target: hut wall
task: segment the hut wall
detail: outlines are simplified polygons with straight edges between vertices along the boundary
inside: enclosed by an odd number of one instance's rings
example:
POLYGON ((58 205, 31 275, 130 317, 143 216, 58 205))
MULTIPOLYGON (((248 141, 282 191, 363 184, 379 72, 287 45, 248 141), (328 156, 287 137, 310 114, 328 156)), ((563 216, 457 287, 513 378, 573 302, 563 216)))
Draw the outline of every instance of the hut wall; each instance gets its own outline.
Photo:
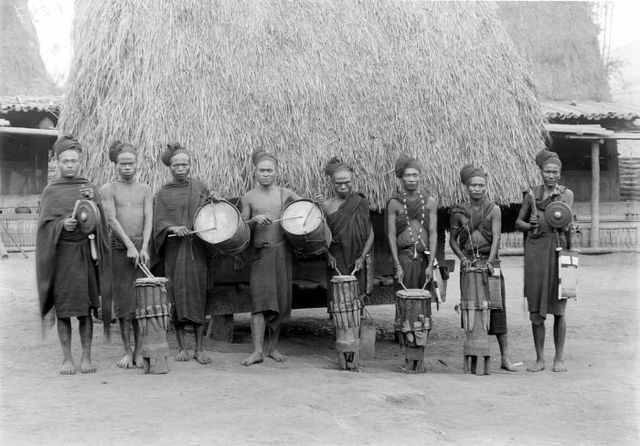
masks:
MULTIPOLYGON (((574 201, 579 202, 589 202, 591 197, 591 187, 592 181, 590 147, 591 143, 587 141, 569 140, 554 140, 553 149, 558 152, 563 164, 561 183, 565 185, 574 192, 574 201)), ((620 201, 618 155, 615 141, 608 141, 600 146, 600 167, 601 171, 600 188, 600 202, 620 201)))

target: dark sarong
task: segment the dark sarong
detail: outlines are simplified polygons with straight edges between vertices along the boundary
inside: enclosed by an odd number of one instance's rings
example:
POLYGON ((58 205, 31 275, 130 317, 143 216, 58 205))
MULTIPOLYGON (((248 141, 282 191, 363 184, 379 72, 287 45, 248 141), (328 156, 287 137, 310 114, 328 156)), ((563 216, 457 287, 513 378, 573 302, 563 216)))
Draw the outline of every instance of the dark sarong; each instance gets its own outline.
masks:
POLYGON ((207 253, 203 242, 196 236, 177 237, 169 238, 168 228, 172 226, 184 226, 193 230, 193 217, 198 207, 206 200, 208 193, 206 186, 197 180, 190 179, 185 182, 171 182, 163 186, 156 195, 154 201, 154 218, 153 239, 158 258, 164 266, 164 275, 168 278, 167 293, 172 305, 172 320, 176 322, 203 325, 205 321, 207 286, 207 253))
MULTIPOLYGON (((127 249, 123 242, 112 234, 111 243, 112 275, 114 279, 112 285, 112 293, 114 304, 114 316, 117 318, 135 318, 135 311, 137 307, 135 289, 134 284, 135 280, 145 276, 142 272, 131 260, 127 258, 127 249)), ((139 251, 142 244, 142 237, 129 237, 139 251)))
POLYGON ((252 302, 252 313, 265 313, 265 321, 271 330, 277 330, 283 321, 290 316, 292 299, 292 257, 291 252, 285 241, 255 249, 255 259, 252 264, 250 278, 250 290, 252 302))
POLYGON ((55 306, 57 318, 63 318, 90 315, 89 309, 100 307, 100 296, 102 300, 105 331, 107 335, 111 316, 111 269, 107 223, 102 208, 98 188, 85 178, 77 177, 72 179, 59 179, 49 184, 43 192, 36 239, 36 273, 40 306, 40 313, 43 318, 55 306), (95 231, 95 238, 98 257, 97 266, 91 258, 89 238, 78 230, 68 232, 63 229, 64 220, 72 215, 76 200, 86 199, 82 196, 80 189, 92 188, 94 200, 101 212, 102 218, 95 231))
MULTIPOLYGON (((477 253, 481 258, 476 260, 475 267, 480 268, 486 266, 493 242, 492 223, 490 215, 494 208, 495 202, 486 201, 483 206, 483 210, 481 214, 477 214, 473 213, 469 203, 459 204, 451 209, 451 214, 459 213, 464 216, 461 220, 462 226, 458 238, 459 245, 465 254, 469 259, 473 259, 477 253), (480 243, 472 237, 475 231, 479 231, 484 243, 480 243)), ((502 310, 496 309, 492 309, 490 313, 490 323, 489 334, 496 335, 507 333, 506 304, 504 276, 500 272, 500 279, 502 302, 502 310)), ((495 266, 499 266, 499 261, 497 258, 495 266)))
POLYGON ((547 205, 554 201, 560 201, 567 202, 566 188, 560 186, 557 195, 552 195, 545 199, 541 199, 543 187, 538 187, 535 192, 539 221, 539 231, 535 237, 530 230, 525 241, 524 258, 524 267, 525 273, 524 294, 527 299, 532 320, 538 317, 545 319, 547 314, 564 315, 567 300, 558 300, 558 285, 559 276, 557 254, 558 238, 554 230, 547 222, 544 213, 547 205))
MULTIPOLYGON (((352 193, 345 201, 333 214, 327 216, 327 222, 332 234, 333 241, 328 251, 336 258, 337 268, 342 274, 349 275, 354 268, 356 260, 361 256, 369 234, 371 226, 368 201, 362 194, 352 193)), ((366 293, 366 274, 364 269, 356 273, 360 293, 366 293)), ((329 279, 338 273, 333 269, 327 268, 329 299, 332 289, 329 279)))

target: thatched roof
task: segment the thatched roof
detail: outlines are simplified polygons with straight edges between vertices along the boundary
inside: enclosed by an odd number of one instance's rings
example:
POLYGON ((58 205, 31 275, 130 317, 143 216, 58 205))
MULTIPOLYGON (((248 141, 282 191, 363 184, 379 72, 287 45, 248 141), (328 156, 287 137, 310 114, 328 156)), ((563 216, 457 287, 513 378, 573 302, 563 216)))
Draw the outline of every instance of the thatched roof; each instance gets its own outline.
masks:
POLYGON ((521 188, 537 179, 533 156, 543 145, 542 115, 530 80, 490 4, 410 2, 196 0, 140 2, 103 0, 78 2, 74 32, 74 54, 61 121, 64 130, 77 136, 90 150, 84 168, 89 177, 101 183, 113 179, 113 169, 107 167, 106 147, 114 139, 133 142, 142 150, 140 177, 156 187, 168 178, 168 170, 159 163, 159 153, 166 143, 177 141, 195 152, 193 172, 223 196, 238 196, 254 185, 250 154, 259 147, 275 153, 281 159, 283 183, 307 197, 321 191, 326 184, 321 165, 336 154, 354 166, 359 177, 359 189, 368 195, 374 208, 382 208, 397 186, 390 171, 399 152, 416 155, 423 164, 428 187, 440 200, 440 205, 450 205, 465 196, 458 180, 458 170, 469 161, 490 169, 489 188, 501 203, 521 202, 521 188))
POLYGON ((47 72, 39 51, 40 46, 36 31, 28 5, 28 0, 1 0, 0 8, 0 95, 36 95, 57 93, 58 89, 47 72))
POLYGON ((599 30, 593 19, 593 3, 578 1, 508 1, 498 3, 498 14, 520 55, 525 59, 541 98, 555 100, 586 100, 605 101, 610 99, 606 70, 600 53, 598 37, 599 30))

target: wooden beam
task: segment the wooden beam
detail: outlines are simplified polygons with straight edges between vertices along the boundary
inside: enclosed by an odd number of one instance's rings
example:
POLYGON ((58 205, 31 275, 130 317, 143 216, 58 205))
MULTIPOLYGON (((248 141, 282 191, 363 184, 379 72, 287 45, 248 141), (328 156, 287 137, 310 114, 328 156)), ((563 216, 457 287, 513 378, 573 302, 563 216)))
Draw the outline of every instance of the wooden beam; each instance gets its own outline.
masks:
POLYGON ((591 141, 591 166, 592 174, 591 197, 591 226, 590 247, 599 247, 599 219, 600 175, 600 165, 599 161, 600 153, 600 141, 591 141))

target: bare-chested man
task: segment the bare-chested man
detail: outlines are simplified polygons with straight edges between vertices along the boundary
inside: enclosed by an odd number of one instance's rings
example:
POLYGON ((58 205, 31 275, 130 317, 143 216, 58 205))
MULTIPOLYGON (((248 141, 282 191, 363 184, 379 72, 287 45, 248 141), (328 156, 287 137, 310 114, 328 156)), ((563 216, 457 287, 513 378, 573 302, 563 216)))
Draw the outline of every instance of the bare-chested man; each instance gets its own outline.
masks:
POLYGON ((255 257, 251 268, 250 287, 252 306, 251 327, 253 342, 253 353, 242 361, 242 365, 248 366, 263 361, 263 345, 265 334, 268 335, 269 343, 266 355, 278 362, 285 361, 284 357, 277 349, 281 326, 284 319, 290 315, 292 296, 292 254, 284 239, 280 223, 271 221, 279 218, 286 202, 300 198, 295 193, 288 189, 274 185, 278 163, 275 157, 263 151, 254 153, 252 160, 255 167, 258 186, 246 193, 242 199, 242 215, 252 229, 255 257))
POLYGON ((118 319, 124 348, 124 356, 117 362, 117 366, 122 368, 143 367, 141 352, 142 342, 138 321, 135 317, 136 301, 134 280, 143 276, 137 266, 138 262, 149 265, 148 247, 153 223, 152 215, 153 201, 150 187, 135 180, 137 157, 137 149, 130 144, 116 141, 109 148, 109 158, 116 166, 118 180, 103 186, 100 191, 106 215, 112 231, 111 240, 112 275, 115 279, 112 283, 112 294, 115 306, 115 315, 118 319), (130 325, 133 324, 135 346, 132 353, 130 338, 130 325))

